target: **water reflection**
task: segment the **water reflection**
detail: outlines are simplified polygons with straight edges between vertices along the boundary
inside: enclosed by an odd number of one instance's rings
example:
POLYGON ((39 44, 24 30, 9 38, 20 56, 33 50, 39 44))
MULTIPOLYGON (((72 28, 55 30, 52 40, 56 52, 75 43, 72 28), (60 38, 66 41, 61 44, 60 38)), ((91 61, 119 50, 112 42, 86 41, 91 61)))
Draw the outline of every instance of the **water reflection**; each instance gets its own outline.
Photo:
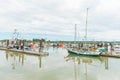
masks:
POLYGON ((107 70, 108 70, 108 57, 87 57, 79 56, 74 54, 70 54, 66 56, 65 59, 67 62, 70 61, 72 61, 74 65, 73 64, 74 68, 74 78, 75 76, 74 80, 91 80, 89 78, 91 77, 89 76, 93 73, 88 73, 88 68, 92 66, 96 67, 97 69, 98 67, 97 63, 98 64, 104 64, 104 69, 107 70), (80 68, 83 69, 85 69, 80 71, 80 68), (84 77, 84 79, 79 79, 83 77, 84 77), (84 76, 80 76, 80 74, 82 75, 84 76), (83 72, 84 70, 84 74, 83 72))
POLYGON ((43 67, 42 66, 42 57, 48 56, 49 55, 41 56, 31 55, 20 53, 8 51, 6 51, 6 60, 10 62, 12 67, 12 69, 16 69, 17 64, 19 64, 23 66, 25 62, 25 58, 28 56, 31 56, 37 58, 39 63, 39 68, 43 67))
POLYGON ((72 54, 68 54, 68 53, 66 49, 59 48, 55 47, 57 48, 51 48, 48 50, 49 54, 49 56, 37 56, 24 54, 6 51, 1 51, 0 57, 1 55, 0 70, 0 74, 1 80, 13 80, 13 78, 17 79, 18 80, 55 80, 120 80, 120 76, 119 78, 120 72, 119 67, 120 63, 120 60, 115 58, 101 57, 87 57, 77 56, 72 54), (7 77, 5 76, 6 74, 7 76, 7 77))
POLYGON ((17 68, 16 67, 16 64, 19 63, 22 65, 24 64, 24 54, 17 53, 8 51, 6 51, 6 60, 9 61, 10 60, 12 68, 13 69, 17 68))

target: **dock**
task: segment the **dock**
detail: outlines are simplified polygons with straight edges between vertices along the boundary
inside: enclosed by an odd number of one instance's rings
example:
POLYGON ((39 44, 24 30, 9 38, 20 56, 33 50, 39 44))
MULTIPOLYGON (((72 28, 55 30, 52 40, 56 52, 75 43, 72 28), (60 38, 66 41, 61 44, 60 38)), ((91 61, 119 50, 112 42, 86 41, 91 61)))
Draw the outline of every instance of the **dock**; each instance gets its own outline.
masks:
POLYGON ((118 58, 120 58, 120 54, 102 54, 99 56, 107 57, 118 58))
POLYGON ((19 53, 32 55, 41 56, 48 56, 50 54, 47 52, 37 52, 29 50, 25 50, 13 49, 9 49, 1 47, 0 46, 0 50, 8 51, 15 52, 19 53))

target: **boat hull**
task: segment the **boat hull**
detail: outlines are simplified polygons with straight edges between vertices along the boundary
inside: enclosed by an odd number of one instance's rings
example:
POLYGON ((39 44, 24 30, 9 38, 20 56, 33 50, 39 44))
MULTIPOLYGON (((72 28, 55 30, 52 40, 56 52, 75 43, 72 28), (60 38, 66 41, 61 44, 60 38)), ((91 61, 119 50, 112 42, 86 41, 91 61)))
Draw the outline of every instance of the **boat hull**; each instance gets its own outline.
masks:
POLYGON ((95 57, 99 57, 101 53, 99 51, 99 54, 86 54, 75 51, 73 51, 68 49, 68 53, 73 54, 75 54, 81 56, 88 56, 95 57))

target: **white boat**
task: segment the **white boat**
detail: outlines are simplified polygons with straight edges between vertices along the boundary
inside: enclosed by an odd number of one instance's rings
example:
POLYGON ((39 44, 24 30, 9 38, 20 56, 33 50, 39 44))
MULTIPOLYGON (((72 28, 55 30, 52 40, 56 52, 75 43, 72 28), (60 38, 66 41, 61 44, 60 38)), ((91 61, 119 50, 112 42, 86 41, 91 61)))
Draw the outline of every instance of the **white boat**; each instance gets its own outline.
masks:
POLYGON ((98 49, 94 51, 90 51, 78 50, 71 49, 67 49, 70 54, 74 54, 82 56, 94 56, 92 57, 100 56, 102 52, 102 51, 98 49))
POLYGON ((116 52, 120 52, 120 45, 114 45, 114 51, 116 52))
MULTIPOLYGON (((98 50, 94 51, 84 50, 77 50, 71 49, 67 49, 69 53, 72 53, 83 56, 100 56, 100 54, 104 51, 98 50)), ((88 49, 87 42, 86 44, 87 38, 87 26, 88 20, 87 22, 88 13, 88 9, 90 8, 87 8, 86 22, 85 35, 85 48, 83 49, 88 49)), ((74 40, 76 43, 76 23, 75 26, 75 33, 74 40)))

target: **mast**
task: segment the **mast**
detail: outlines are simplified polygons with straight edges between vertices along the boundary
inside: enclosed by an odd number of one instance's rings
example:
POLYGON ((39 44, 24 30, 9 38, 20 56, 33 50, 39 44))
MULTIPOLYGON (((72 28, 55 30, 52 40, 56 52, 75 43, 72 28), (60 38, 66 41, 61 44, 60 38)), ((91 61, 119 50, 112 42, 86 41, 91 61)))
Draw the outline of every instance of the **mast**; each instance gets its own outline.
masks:
POLYGON ((76 34, 76 28, 77 24, 75 24, 75 30, 74 39, 74 43, 76 43, 76 36, 77 32, 76 34))
POLYGON ((87 8, 86 19, 86 23, 85 34, 85 41, 87 41, 87 31, 88 19, 88 12, 89 8, 87 8))

